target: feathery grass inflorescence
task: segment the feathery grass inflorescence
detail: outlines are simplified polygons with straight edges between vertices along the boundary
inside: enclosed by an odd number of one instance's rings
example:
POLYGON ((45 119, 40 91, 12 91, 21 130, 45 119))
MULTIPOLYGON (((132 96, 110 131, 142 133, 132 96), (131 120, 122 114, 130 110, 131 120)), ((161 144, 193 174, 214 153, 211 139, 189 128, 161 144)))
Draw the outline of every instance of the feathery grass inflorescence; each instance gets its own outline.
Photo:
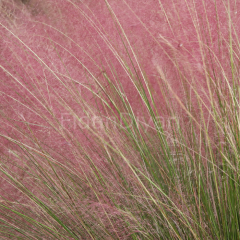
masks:
POLYGON ((49 0, 9 1, 1 0, 0 5, 1 10, 0 23, 1 40, 0 67, 0 185, 0 239, 167 239, 240 239, 239 155, 240 151, 239 70, 239 32, 237 12, 240 8, 235 0, 208 0, 138 1, 127 0, 113 1, 109 0, 101 1, 49 0), (124 14, 132 14, 131 20, 124 14))

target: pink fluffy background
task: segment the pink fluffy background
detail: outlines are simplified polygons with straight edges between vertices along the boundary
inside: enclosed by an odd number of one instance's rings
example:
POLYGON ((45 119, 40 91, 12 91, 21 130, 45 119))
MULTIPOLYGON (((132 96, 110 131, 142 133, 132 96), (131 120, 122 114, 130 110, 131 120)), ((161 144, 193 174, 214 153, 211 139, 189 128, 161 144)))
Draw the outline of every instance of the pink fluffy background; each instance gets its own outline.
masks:
MULTIPOLYGON (((127 41, 128 40, 140 61, 144 73, 148 77, 154 97, 156 98, 159 111, 164 107, 164 101, 160 94, 158 66, 165 72, 169 83, 177 94, 182 98, 183 92, 179 82, 179 75, 171 60, 175 59, 186 76, 194 76, 196 82, 206 90, 206 84, 204 80, 204 69, 196 27, 199 27, 204 42, 210 41, 209 47, 217 56, 228 74, 229 63, 225 60, 227 56, 223 51, 227 46, 223 39, 228 39, 228 21, 226 10, 227 1, 216 0, 216 6, 214 1, 190 1, 180 0, 176 1, 164 0, 108 0, 109 6, 102 0, 69 1, 65 0, 30 0, 24 4, 20 1, 1 1, 0 52, 0 99, 1 119, 0 134, 16 139, 30 145, 33 143, 21 133, 29 133, 28 128, 24 121, 32 124, 31 128, 35 135, 40 140, 62 155, 61 160, 75 161, 71 149, 71 145, 41 117, 41 112, 52 118, 37 98, 41 100, 45 98, 54 114, 60 119, 65 112, 59 101, 59 96, 63 99, 81 116, 81 110, 65 88, 59 83, 59 78, 66 84, 70 84, 70 78, 74 79, 76 88, 89 103, 94 104, 92 93, 80 86, 79 82, 91 86, 97 91, 94 81, 86 70, 90 71, 99 81, 106 85, 103 73, 107 73, 113 77, 110 68, 113 66, 135 112, 140 114, 145 111, 142 103, 125 70, 121 65, 120 56, 130 65, 122 38, 125 42, 130 56, 135 59, 127 41), (116 16, 128 39, 125 38, 114 18, 116 16), (220 38, 222 43, 220 52, 217 46, 220 38), (216 19, 216 8, 219 15, 216 19), (208 19, 209 29, 206 29, 208 19), (40 59, 36 59, 36 54, 40 59)), ((16 150, 16 145, 12 143, 5 137, 0 137, 0 152, 6 157, 16 150)), ((230 9, 233 23, 239 27, 239 20, 240 4, 236 1, 230 9)), ((81 132, 72 132, 83 144, 87 144, 87 140, 81 132)), ((136 67, 135 75, 142 77, 140 69, 136 67)), ((13 191, 5 191, 7 197, 15 195, 13 191)), ((4 185, 3 190, 9 189, 9 185, 4 185)), ((133 64, 137 66, 136 59, 133 64)), ((240 29, 235 29, 238 34, 240 29)), ((74 129, 70 125, 70 131, 74 129)), ((133 72, 134 68, 130 66, 133 72)))

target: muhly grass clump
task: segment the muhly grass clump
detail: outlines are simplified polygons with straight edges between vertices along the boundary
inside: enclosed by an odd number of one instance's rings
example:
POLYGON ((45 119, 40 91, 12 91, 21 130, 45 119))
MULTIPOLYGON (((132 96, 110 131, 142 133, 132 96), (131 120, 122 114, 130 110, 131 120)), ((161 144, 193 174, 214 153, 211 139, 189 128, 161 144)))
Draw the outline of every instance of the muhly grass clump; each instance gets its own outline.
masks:
POLYGON ((191 0, 155 1, 112 0, 98 1, 37 0, 21 1, 2 0, 0 23, 1 40, 0 45, 0 162, 0 239, 240 239, 240 216, 239 159, 240 148, 239 73, 239 3, 231 0, 195 1, 191 0))

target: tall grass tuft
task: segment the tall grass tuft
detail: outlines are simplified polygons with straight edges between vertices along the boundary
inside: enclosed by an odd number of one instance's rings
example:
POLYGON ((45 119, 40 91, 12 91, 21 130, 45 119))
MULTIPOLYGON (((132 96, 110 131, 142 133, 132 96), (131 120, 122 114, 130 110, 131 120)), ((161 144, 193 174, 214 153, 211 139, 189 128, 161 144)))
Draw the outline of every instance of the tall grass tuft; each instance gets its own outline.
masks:
POLYGON ((183 239, 240 239, 240 178, 239 174, 240 136, 240 99, 239 66, 240 56, 238 2, 233 0, 185 0, 159 1, 107 0, 103 1, 51 0, 8 1, 2 0, 0 4, 1 11, 0 22, 0 182, 0 239, 7 239, 183 239))

